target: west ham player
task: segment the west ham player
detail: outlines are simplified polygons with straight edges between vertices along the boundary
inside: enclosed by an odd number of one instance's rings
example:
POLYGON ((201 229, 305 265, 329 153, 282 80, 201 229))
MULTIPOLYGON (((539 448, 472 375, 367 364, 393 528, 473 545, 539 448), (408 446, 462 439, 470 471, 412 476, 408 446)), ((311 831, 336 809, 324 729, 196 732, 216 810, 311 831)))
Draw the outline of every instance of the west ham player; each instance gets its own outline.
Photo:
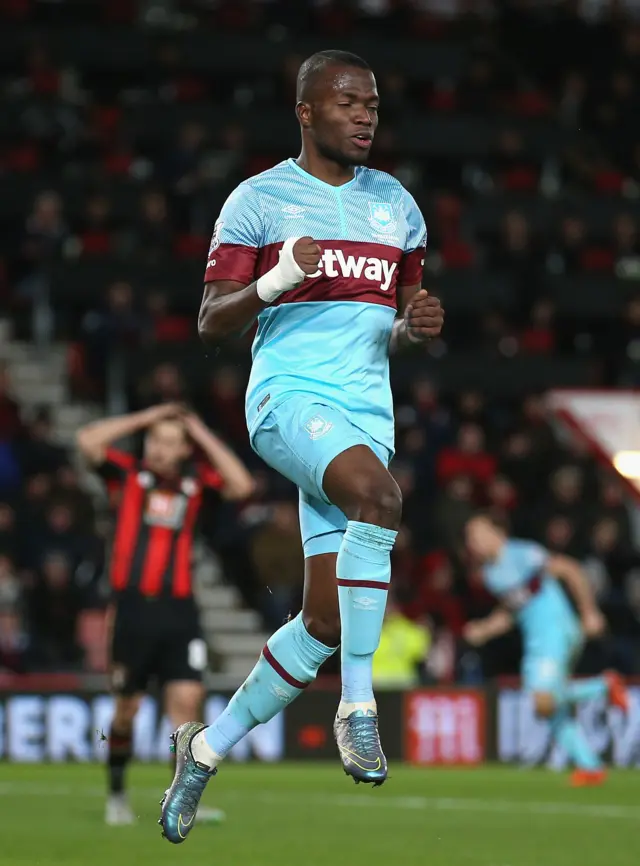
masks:
POLYGON ((499 606, 485 619, 467 623, 465 638, 474 645, 480 645, 518 625, 522 632, 524 647, 522 667, 523 688, 532 693, 537 715, 550 720, 554 739, 564 749, 576 768, 571 783, 580 786, 600 784, 605 776, 601 763, 586 741, 571 713, 572 706, 597 697, 606 697, 611 705, 628 710, 628 697, 622 680, 615 672, 588 679, 570 680, 570 672, 585 638, 596 637, 603 631, 605 622, 597 607, 587 580, 576 561, 563 555, 551 554, 536 543, 509 538, 487 515, 471 518, 466 527, 466 541, 471 554, 480 564, 485 585, 499 600, 499 606), (564 583, 575 600, 579 619, 559 583, 564 583))
POLYGON ((125 770, 131 758, 133 725, 142 694, 154 678, 164 690, 165 711, 176 726, 199 715, 203 694, 201 679, 206 663, 206 648, 200 629, 191 578, 194 529, 206 490, 213 490, 230 499, 246 498, 253 490, 253 480, 239 459, 195 416, 172 404, 165 404, 125 416, 106 419, 81 428, 76 435, 79 449, 107 484, 118 511, 110 565, 112 600, 111 679, 116 702, 108 743, 108 795, 105 818, 109 825, 129 824, 135 820, 125 794, 125 770), (143 460, 112 447, 112 443, 144 429, 145 435, 143 460), (206 461, 203 466, 193 460, 193 444, 201 449, 206 461))
POLYGON ((334 729, 345 772, 357 780, 381 784, 387 777, 387 764, 379 741, 377 712, 372 687, 372 659, 379 642, 390 576, 390 554, 401 518, 401 494, 387 467, 393 451, 394 421, 389 376, 389 353, 406 344, 421 343, 440 333, 443 317, 439 302, 420 289, 427 232, 422 215, 408 192, 390 175, 365 168, 378 122, 378 95, 372 70, 361 58, 341 51, 324 51, 305 60, 298 75, 296 112, 302 135, 302 154, 242 183, 228 199, 214 229, 198 326, 204 342, 214 345, 258 321, 246 407, 251 442, 259 456, 300 488, 300 518, 306 563, 303 611, 270 637, 254 670, 215 723, 207 729, 196 723, 181 726, 174 736, 178 764, 175 779, 163 802, 161 823, 166 837, 178 844, 189 834, 203 788, 233 745, 257 724, 266 722, 294 700, 314 679, 321 664, 342 645, 342 693, 334 729), (396 309, 409 299, 403 315, 396 319, 396 309))

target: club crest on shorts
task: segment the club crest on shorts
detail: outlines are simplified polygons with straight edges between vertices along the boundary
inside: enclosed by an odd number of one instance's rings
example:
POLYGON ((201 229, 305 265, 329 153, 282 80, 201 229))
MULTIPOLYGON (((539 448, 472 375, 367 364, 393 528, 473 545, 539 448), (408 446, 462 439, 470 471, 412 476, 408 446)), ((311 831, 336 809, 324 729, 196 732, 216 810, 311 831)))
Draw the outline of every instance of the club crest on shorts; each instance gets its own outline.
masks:
POLYGON ((317 440, 330 432, 333 427, 333 423, 325 419, 319 415, 315 415, 305 423, 304 428, 312 440, 317 440))
POLYGON ((225 223, 219 219, 215 223, 210 246, 209 251, 209 255, 210 255, 219 248, 221 241, 220 237, 222 229, 225 223))
POLYGON ((396 230, 397 225, 397 221, 393 206, 389 203, 383 202, 372 202, 368 202, 369 210, 369 223, 374 230, 379 233, 390 233, 396 230))

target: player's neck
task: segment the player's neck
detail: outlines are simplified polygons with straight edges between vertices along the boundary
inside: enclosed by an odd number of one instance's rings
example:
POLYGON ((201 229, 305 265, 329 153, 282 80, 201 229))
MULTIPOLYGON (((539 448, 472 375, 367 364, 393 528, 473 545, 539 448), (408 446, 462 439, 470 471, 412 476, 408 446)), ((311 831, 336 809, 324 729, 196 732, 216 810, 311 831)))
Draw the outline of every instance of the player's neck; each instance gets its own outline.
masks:
POLYGON ((303 147, 300 155, 296 161, 297 165, 304 171, 321 181, 330 185, 338 187, 352 180, 354 176, 355 170, 353 166, 344 166, 327 159, 316 153, 311 153, 303 147))

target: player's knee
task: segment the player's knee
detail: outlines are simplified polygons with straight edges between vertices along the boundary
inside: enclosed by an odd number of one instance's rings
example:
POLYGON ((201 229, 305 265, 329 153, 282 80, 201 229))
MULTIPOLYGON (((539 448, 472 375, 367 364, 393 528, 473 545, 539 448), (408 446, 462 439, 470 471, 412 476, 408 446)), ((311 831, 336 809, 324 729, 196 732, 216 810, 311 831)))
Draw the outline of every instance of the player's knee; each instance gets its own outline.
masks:
POLYGON ((555 698, 551 693, 545 692, 539 692, 534 694, 534 708, 537 715, 543 718, 550 718, 555 713, 556 707, 556 702, 555 698))
POLYGON ((402 513, 402 493, 392 476, 388 474, 387 478, 364 478, 356 480, 353 495, 353 503, 347 516, 351 519, 390 529, 397 529, 400 525, 402 513))
POLYGON ((307 612, 303 610, 302 617, 305 628, 311 637, 328 647, 335 647, 339 645, 341 633, 341 626, 339 612, 333 613, 326 612, 322 613, 314 612, 316 613, 307 612))

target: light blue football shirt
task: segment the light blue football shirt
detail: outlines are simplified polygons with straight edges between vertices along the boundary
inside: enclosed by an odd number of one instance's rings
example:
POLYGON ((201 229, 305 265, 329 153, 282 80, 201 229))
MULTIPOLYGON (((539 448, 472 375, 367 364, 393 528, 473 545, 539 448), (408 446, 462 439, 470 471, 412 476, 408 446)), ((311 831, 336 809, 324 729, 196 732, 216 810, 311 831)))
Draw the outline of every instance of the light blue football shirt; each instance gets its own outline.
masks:
POLYGON ((302 170, 292 158, 242 183, 226 201, 214 230, 204 281, 234 280, 246 286, 276 265, 281 246, 288 237, 312 236, 323 250, 319 273, 306 279, 301 286, 285 294, 260 314, 252 352, 253 364, 246 397, 247 423, 252 435, 268 411, 295 393, 313 394, 320 402, 343 409, 352 423, 392 452, 394 434, 393 411, 389 377, 389 341, 396 312, 398 287, 421 284, 427 233, 424 220, 412 196, 390 174, 358 166, 352 180, 338 188, 323 182, 302 170))
POLYGON ((516 539, 510 539, 505 542, 497 559, 483 566, 482 573, 485 586, 506 607, 513 613, 522 631, 526 652, 535 652, 545 641, 547 637, 565 635, 568 640, 574 640, 579 631, 578 619, 566 595, 556 579, 550 576, 545 568, 549 553, 545 548, 534 542, 516 539), (532 591, 532 584, 536 591, 532 591))

